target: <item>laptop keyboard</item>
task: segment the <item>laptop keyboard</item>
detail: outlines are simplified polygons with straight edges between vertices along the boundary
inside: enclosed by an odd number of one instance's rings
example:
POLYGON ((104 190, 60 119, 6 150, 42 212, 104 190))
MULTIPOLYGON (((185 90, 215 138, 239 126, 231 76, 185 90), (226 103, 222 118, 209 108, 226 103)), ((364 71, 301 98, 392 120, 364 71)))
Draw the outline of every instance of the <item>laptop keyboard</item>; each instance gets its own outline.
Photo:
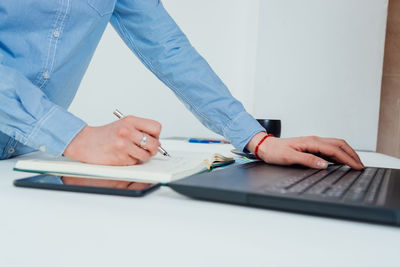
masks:
POLYGON ((332 165, 324 170, 310 170, 310 174, 306 172, 302 175, 288 178, 281 181, 276 185, 263 188, 266 192, 315 196, 334 199, 341 199, 350 202, 363 202, 366 204, 372 204, 376 203, 378 194, 382 185, 388 182, 390 170, 386 169, 371 168, 367 168, 363 171, 356 171, 347 166, 332 165))

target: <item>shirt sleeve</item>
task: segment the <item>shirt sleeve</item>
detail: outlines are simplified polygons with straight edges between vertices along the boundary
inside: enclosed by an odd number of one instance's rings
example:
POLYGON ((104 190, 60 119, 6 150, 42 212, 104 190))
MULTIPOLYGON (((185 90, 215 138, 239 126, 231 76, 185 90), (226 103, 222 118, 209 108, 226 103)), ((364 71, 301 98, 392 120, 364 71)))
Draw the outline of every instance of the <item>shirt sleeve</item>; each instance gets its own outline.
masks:
POLYGON ((168 14, 159 0, 118 0, 110 22, 127 45, 147 67, 151 71, 165 84, 170 88, 185 105, 205 126, 228 139, 237 148, 242 151, 253 136, 258 132, 265 131, 251 115, 246 111, 241 103, 232 96, 226 86, 218 77, 204 59, 192 46, 184 34, 168 14))
POLYGON ((33 84, 21 73, 17 70, 4 65, 0 64, 0 131, 13 138, 23 144, 36 149, 40 149, 54 155, 61 155, 67 146, 79 131, 87 124, 59 106, 51 102, 43 92, 33 84))

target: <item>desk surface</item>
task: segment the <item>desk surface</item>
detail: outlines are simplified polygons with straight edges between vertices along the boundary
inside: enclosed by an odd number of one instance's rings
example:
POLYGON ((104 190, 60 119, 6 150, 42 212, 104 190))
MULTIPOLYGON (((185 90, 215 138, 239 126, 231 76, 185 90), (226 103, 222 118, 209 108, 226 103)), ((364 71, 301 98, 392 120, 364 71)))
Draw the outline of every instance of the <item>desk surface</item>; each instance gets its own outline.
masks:
MULTIPOLYGON (((12 186, 13 179, 27 176, 27 174, 11 171, 17 159, 0 161, 0 266, 69 266, 253 266, 389 266, 398 264, 398 251, 400 240, 400 228, 319 217, 195 200, 179 195, 168 188, 163 188, 143 198, 134 198, 19 188, 12 186)), ((375 153, 359 152, 366 165, 400 168, 400 160, 375 153)), ((189 149, 194 150, 228 151, 232 148, 228 145, 215 145, 191 144, 189 149)), ((174 145, 172 141, 164 146, 167 150, 174 145)))

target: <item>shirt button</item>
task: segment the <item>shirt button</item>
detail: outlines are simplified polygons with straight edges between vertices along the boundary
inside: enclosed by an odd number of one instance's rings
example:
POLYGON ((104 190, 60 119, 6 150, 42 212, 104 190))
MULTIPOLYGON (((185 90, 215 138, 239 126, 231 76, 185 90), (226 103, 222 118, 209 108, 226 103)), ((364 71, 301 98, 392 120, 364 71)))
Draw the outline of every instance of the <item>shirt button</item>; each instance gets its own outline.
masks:
POLYGON ((12 147, 11 146, 8 150, 8 154, 13 154, 15 151, 16 150, 12 147))
POLYGON ((49 79, 50 77, 50 75, 48 71, 45 71, 43 74, 43 78, 45 79, 49 79))
POLYGON ((53 33, 53 35, 56 39, 57 38, 61 35, 60 34, 59 30, 55 30, 53 33))

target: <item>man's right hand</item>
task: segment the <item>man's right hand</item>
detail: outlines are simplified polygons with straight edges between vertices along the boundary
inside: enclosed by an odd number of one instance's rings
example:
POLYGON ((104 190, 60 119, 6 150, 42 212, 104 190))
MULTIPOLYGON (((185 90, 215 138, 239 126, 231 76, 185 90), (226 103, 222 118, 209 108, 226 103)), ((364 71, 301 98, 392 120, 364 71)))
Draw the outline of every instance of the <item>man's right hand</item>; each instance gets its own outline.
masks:
POLYGON ((127 116, 122 119, 104 126, 96 127, 85 126, 75 137, 67 147, 64 153, 65 156, 74 160, 93 164, 116 165, 132 165, 149 160, 149 158, 157 154, 160 143, 158 139, 161 131, 161 124, 155 121, 132 116, 127 116), (143 147, 139 146, 144 135, 146 135, 146 145, 143 147))

